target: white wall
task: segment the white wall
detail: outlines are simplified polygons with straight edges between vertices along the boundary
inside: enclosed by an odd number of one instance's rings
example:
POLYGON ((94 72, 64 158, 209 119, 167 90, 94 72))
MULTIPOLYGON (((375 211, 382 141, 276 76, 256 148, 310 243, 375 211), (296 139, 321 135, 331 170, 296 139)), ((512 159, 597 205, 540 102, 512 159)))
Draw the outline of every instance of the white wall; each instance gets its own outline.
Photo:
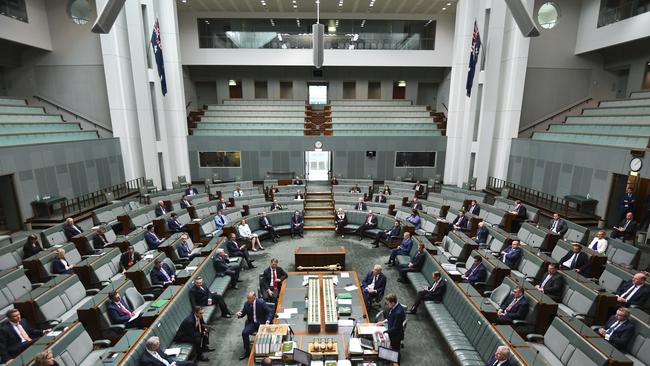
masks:
MULTIPOLYGON (((48 26, 48 18, 45 4, 46 0, 25 0, 27 12, 28 22, 19 21, 6 16, 0 16, 0 38, 46 50, 52 50, 52 43, 50 37, 50 30, 48 26)), ((53 3, 54 1, 50 0, 47 3, 53 3)), ((56 1, 59 3, 63 1, 56 1)))

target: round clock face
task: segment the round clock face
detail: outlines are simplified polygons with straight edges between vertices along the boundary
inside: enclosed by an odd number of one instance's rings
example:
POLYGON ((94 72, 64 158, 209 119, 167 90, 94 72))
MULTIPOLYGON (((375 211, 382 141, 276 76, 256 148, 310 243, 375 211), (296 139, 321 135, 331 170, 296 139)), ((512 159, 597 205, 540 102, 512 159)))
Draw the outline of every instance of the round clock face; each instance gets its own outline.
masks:
POLYGON ((319 149, 322 148, 322 144, 323 145, 321 141, 316 141, 315 143, 315 147, 319 149))
POLYGON ((636 172, 640 170, 642 166, 642 160, 639 158, 633 158, 630 162, 630 170, 636 172))

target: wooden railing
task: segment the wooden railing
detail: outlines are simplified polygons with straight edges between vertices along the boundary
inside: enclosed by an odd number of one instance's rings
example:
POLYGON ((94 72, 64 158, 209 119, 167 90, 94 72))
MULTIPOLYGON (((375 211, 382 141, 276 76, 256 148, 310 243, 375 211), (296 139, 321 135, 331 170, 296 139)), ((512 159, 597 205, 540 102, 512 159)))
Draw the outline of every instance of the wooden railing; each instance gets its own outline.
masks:
POLYGON ((118 199, 138 191, 140 187, 145 187, 145 181, 144 177, 136 179, 124 182, 76 197, 69 199, 62 203, 61 208, 61 215, 63 219, 72 214, 91 210, 103 204, 107 203, 106 197, 106 193, 112 193, 114 199, 118 199))
POLYGON ((486 189, 501 192, 504 188, 508 190, 508 195, 514 198, 519 199, 527 203, 552 212, 557 212, 566 215, 568 214, 570 208, 569 201, 562 198, 513 183, 489 176, 486 189))

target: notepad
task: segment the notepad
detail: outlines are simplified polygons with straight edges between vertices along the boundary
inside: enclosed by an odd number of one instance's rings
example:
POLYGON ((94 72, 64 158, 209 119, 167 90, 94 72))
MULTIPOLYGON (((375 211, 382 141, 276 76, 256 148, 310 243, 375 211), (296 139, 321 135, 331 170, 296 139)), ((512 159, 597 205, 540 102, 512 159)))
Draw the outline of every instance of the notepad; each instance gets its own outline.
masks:
POLYGON ((166 304, 170 300, 164 299, 157 299, 151 303, 151 307, 156 308, 160 308, 166 304))
MULTIPOLYGON (((354 285, 350 285, 343 288, 347 291, 352 291, 357 289, 358 288, 354 285)), ((339 298, 341 295, 343 294, 339 294, 339 298)))
POLYGON ((165 354, 171 356, 176 356, 179 354, 180 354, 181 349, 179 348, 169 348, 164 351, 165 354))
POLYGON ((346 272, 342 272, 340 275, 341 278, 349 278, 350 276, 350 274, 346 272))

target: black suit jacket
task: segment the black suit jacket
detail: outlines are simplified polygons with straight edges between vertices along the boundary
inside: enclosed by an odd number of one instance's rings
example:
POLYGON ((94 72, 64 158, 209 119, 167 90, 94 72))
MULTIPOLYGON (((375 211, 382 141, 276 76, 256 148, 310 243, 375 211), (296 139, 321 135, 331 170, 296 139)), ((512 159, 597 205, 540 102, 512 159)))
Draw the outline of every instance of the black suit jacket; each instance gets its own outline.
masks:
MULTIPOLYGON (((71 270, 66 270, 65 266, 59 259, 55 259, 52 263, 52 273, 57 274, 61 274, 72 273, 71 270)), ((68 261, 68 266, 70 266, 70 264, 68 261)))
POLYGON ((527 219, 527 211, 526 207, 522 204, 519 207, 518 211, 517 209, 517 215, 516 219, 522 221, 527 219))
MULTIPOLYGON (((551 277, 542 288, 544 290, 544 294, 547 295, 557 302, 561 302, 562 293, 565 283, 564 277, 558 273, 557 273, 551 277)), ((542 282, 540 282, 540 287, 546 278, 548 273, 542 277, 542 282)))
MULTIPOLYGON (((124 313, 114 301, 109 301, 107 306, 108 316, 112 323, 119 324, 124 324, 128 322, 130 318, 126 313, 124 313)), ((128 310, 132 312, 133 311, 124 300, 121 300, 121 304, 128 310)))
POLYGON ((411 202, 410 207, 412 208, 410 209, 422 210, 423 208, 422 204, 419 202, 415 203, 415 204, 411 202))
POLYGON ((338 226, 346 226, 348 223, 347 215, 344 215, 342 219, 339 219, 338 214, 335 217, 335 221, 338 226))
MULTIPOLYGON (((628 344, 632 339, 634 335, 635 325, 628 320, 618 326, 611 334, 609 338, 609 343, 610 343, 620 350, 624 352, 628 345, 628 344)), ((607 330, 617 321, 615 315, 612 315, 605 324, 604 328, 607 330)))
MULTIPOLYGON (((638 289, 635 293, 627 302, 627 306, 637 306, 641 307, 645 304, 650 296, 650 290, 649 285, 645 284, 638 289)), ((633 284, 631 280, 629 280, 622 283, 619 286, 616 292, 617 295, 621 295, 627 291, 633 284)))
POLYGON ((412 268, 419 272, 422 268, 426 259, 427 255, 428 254, 424 251, 420 252, 421 251, 417 251, 412 257, 410 261, 413 265, 412 268))
POLYGON ((155 213, 156 217, 159 217, 164 215, 168 212, 167 211, 166 207, 163 207, 159 205, 158 204, 155 208, 155 213))
MULTIPOLYGON (((178 342, 182 342, 193 343, 203 335, 198 331, 197 317, 192 313, 182 321, 176 334, 175 339, 178 342)), ((201 324, 202 331, 205 331, 207 325, 201 316, 199 320, 201 324)))
MULTIPOLYGON (((261 285, 263 293, 267 293, 267 290, 272 289, 271 283, 272 275, 271 268, 269 267, 263 272, 262 279, 262 283, 261 285)), ((276 267, 276 276, 278 279, 285 280, 288 276, 286 272, 280 267, 276 267)), ((280 288, 282 283, 278 283, 278 291, 280 288)))
POLYGON ((266 225, 273 226, 270 216, 269 218, 267 215, 266 219, 268 220, 268 224, 266 224, 264 223, 264 219, 261 215, 258 220, 259 221, 259 225, 264 228, 266 225))
POLYGON ((363 203, 357 203, 354 205, 354 209, 357 210, 361 210, 366 211, 367 209, 367 208, 366 204, 362 202, 363 203))
MULTIPOLYGON (((124 252, 126 253, 122 253, 120 259, 120 263, 123 269, 127 269, 129 268, 128 264, 129 260, 129 252, 124 252)), ((134 264, 141 260, 141 256, 140 253, 134 251, 133 256, 133 264, 134 264)))
POLYGON ((257 324, 263 324, 267 321, 272 321, 273 315, 269 308, 267 304, 263 299, 257 298, 253 304, 245 302, 243 308, 241 312, 247 317, 246 323, 254 323, 253 305, 256 307, 257 324))
MULTIPOLYGON (((164 285, 162 284, 168 280, 165 277, 162 273, 162 271, 154 267, 151 271, 150 274, 150 278, 153 285, 164 285)), ((170 278, 175 275, 175 271, 171 268, 165 263, 164 264, 163 262, 162 267, 170 278)))
MULTIPOLYGON (((20 351, 20 337, 13 328, 9 321, 6 321, 1 327, 5 345, 10 356, 16 356, 20 351)), ((19 323, 30 337, 30 338, 35 339, 43 335, 42 331, 31 327, 25 319, 21 319, 19 323)))
POLYGON ((192 206, 191 202, 188 200, 182 200, 181 199, 180 204, 181 209, 186 209, 188 207, 192 206))
POLYGON ((27 243, 23 246, 23 259, 29 258, 30 257, 42 251, 43 251, 43 249, 40 244, 40 243, 36 242, 35 245, 31 245, 33 244, 29 242, 25 242, 27 243))
POLYGON ((280 205, 282 204, 277 203, 276 205, 276 203, 272 203, 271 207, 270 208, 271 211, 277 210, 281 210, 284 208, 280 205))
MULTIPOLYGON (((521 320, 525 319, 529 309, 529 303, 523 295, 512 307, 507 313, 504 317, 510 320, 521 320)), ((512 293, 501 303, 500 309, 505 311, 506 309, 514 299, 514 295, 512 293)))
MULTIPOLYGON (((164 366, 164 364, 151 355, 146 349, 142 354, 139 365, 142 366, 164 366)), ((163 352, 159 350, 157 352, 159 356, 166 360, 170 365, 174 360, 172 357, 167 355, 163 352)))
POLYGON ((419 188, 417 184, 415 184, 412 189, 416 191, 419 194, 423 194, 425 190, 425 186, 422 184, 419 185, 419 188))
MULTIPOLYGON (((493 366, 497 360, 496 361, 496 356, 493 354, 490 359, 489 359, 485 365, 486 366, 493 366)), ((512 366, 512 365, 509 360, 505 360, 505 362, 499 365, 502 366, 512 366)))
POLYGON ((466 229, 468 224, 468 220, 466 216, 461 217, 459 214, 454 220, 453 219, 452 225, 456 225, 462 228, 462 229, 466 229))
MULTIPOLYGON (((578 256, 576 259, 575 265, 572 269, 580 269, 581 271, 586 268, 589 262, 589 258, 587 254, 583 252, 579 252, 578 256)), ((561 258, 559 262, 560 264, 561 265, 572 257, 574 253, 573 251, 569 251, 566 255, 561 258)))
POLYGON ((480 206, 477 204, 473 206, 468 207, 467 213, 469 213, 475 215, 479 215, 480 213, 480 206))
POLYGON ((70 241, 72 237, 77 236, 80 232, 84 232, 83 231, 78 225, 69 225, 65 224, 63 228, 64 234, 66 237, 68 241, 70 241), (77 230, 74 229, 76 228, 77 230))
POLYGON ((444 294, 446 290, 446 281, 445 281, 441 279, 440 282, 435 289, 431 290, 435 283, 431 285, 427 291, 432 298, 432 301, 437 302, 441 302, 444 294))
POLYGON ((375 196, 374 202, 381 203, 386 203, 387 201, 386 197, 385 196, 381 196, 377 195, 378 196, 375 196))
POLYGON ((473 266, 469 268, 467 272, 465 274, 467 277, 467 282, 473 285, 477 282, 485 282, 487 278, 487 271, 485 266, 482 262, 477 265, 479 266, 474 269, 473 266))
MULTIPOLYGON (((636 232, 637 227, 637 223, 635 220, 631 220, 625 229, 626 230, 622 233, 624 241, 625 240, 632 240, 636 232)), ((625 227, 626 219, 624 219, 619 223, 618 227, 625 227)))
POLYGON ((229 264, 229 260, 219 255, 216 255, 213 260, 213 263, 215 267, 217 277, 222 277, 226 275, 226 270, 227 272, 230 268, 229 264))
POLYGON ((195 286, 191 287, 189 295, 190 295, 190 300, 192 308, 194 308, 197 306, 208 306, 208 300, 211 296, 211 293, 206 285, 202 285, 200 288, 195 286))
MULTIPOLYGON (((387 280, 386 276, 382 273, 381 272, 378 276, 376 283, 375 281, 374 289, 380 294, 384 292, 386 286, 387 280)), ((364 289, 369 285, 371 284, 373 279, 374 275, 372 271, 369 271, 364 278, 362 282, 362 289, 364 289)))
POLYGON ((192 187, 188 187, 185 191, 185 195, 196 195, 198 194, 198 190, 196 188, 192 187))
POLYGON ((391 342, 391 346, 399 344, 404 337, 404 332, 403 323, 406 317, 406 314, 402 305, 397 303, 395 307, 389 311, 387 318, 387 328, 386 333, 388 333, 391 342))
MULTIPOLYGON (((377 226, 378 222, 377 216, 373 214, 370 221, 370 226, 374 228, 375 227, 377 226)), ((368 216, 366 216, 362 225, 366 225, 366 224, 368 220, 368 216)))
POLYGON ((106 241, 105 240, 105 235, 103 239, 100 235, 95 235, 93 239, 93 247, 96 249, 102 249, 104 248, 106 244, 111 244, 106 241))
MULTIPOLYGON (((562 219, 560 219, 558 220, 558 224, 556 230, 556 231, 560 236, 564 236, 568 230, 569 229, 567 223, 566 225, 566 221, 562 219)), ((550 230, 551 230, 554 224, 554 219, 550 224, 548 228, 550 230)))

